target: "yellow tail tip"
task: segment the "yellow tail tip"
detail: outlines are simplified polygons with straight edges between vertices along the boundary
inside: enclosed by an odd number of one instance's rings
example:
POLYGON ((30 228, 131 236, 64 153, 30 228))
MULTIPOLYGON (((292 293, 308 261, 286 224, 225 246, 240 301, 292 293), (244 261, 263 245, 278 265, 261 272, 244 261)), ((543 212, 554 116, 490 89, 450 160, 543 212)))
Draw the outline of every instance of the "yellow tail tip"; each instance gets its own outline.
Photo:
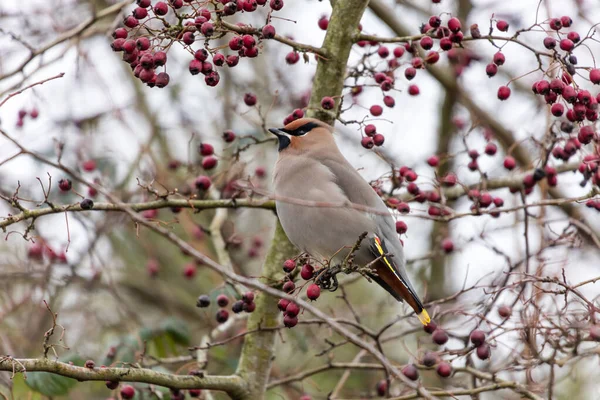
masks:
POLYGON ((429 315, 425 309, 423 309, 420 314, 417 315, 418 318, 423 325, 428 325, 431 321, 431 319, 429 315))

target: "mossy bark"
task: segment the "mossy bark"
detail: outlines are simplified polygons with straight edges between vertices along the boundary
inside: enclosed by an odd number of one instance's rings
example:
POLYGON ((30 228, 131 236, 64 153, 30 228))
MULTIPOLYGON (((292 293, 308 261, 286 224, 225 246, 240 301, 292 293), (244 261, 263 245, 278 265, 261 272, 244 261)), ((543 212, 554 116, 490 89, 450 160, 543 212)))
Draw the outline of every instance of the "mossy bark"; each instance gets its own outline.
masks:
MULTIPOLYGON (((256 308, 247 321, 247 331, 258 331, 245 336, 243 349, 236 374, 240 376, 247 384, 247 395, 240 398, 257 400, 263 399, 274 353, 275 340, 277 332, 273 330, 259 330, 263 328, 273 328, 277 326, 280 313, 277 306, 278 299, 260 292, 255 300, 256 308)), ((283 276, 282 265, 284 261, 297 253, 296 249, 289 241, 279 222, 277 222, 275 233, 262 270, 262 283, 271 284, 275 280, 280 280, 283 276)))
POLYGON ((369 0, 338 0, 334 4, 325 39, 322 47, 325 52, 325 58, 318 58, 318 64, 313 84, 311 97, 309 105, 308 115, 332 125, 335 121, 335 113, 326 111, 321 108, 321 99, 327 95, 336 99, 336 111, 341 103, 339 97, 342 93, 348 60, 354 37, 358 32, 358 25, 369 0))
MULTIPOLYGON (((321 109, 320 104, 322 98, 326 96, 337 98, 336 105, 339 107, 348 61, 354 35, 358 33, 358 25, 369 0, 339 0, 334 3, 332 13, 322 48, 326 58, 319 58, 312 91, 308 115, 331 124, 335 123, 335 114, 321 109)), ((244 343, 237 373, 247 384, 247 393, 240 399, 257 400, 264 399, 275 346, 276 330, 260 330, 245 336, 244 343)), ((261 273, 263 283, 270 284, 283 276, 281 266, 284 260, 296 254, 297 250, 289 241, 280 224, 278 222, 274 236, 261 273)), ((249 317, 247 331, 253 331, 262 328, 270 328, 278 326, 279 312, 276 298, 261 293, 256 300, 256 311, 249 317)))

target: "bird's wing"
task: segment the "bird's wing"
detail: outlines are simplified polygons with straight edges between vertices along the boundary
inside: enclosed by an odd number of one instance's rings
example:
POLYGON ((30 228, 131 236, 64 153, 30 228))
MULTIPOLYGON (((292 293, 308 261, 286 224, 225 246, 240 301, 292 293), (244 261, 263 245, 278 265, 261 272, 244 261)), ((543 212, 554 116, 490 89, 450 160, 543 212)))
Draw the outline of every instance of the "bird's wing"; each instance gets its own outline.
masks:
MULTIPOLYGON (((374 232, 370 232, 366 239, 369 245, 368 250, 372 259, 381 257, 380 261, 374 266, 378 275, 375 280, 396 298, 400 298, 400 294, 406 299, 414 300, 414 304, 410 304, 418 314, 423 311, 423 307, 409 279, 405 269, 404 251, 395 228, 395 221, 384 202, 375 191, 345 159, 341 162, 337 159, 326 159, 323 163, 331 170, 336 178, 336 183, 352 203, 364 205, 374 209, 377 213, 370 213, 369 217, 375 222, 374 232)), ((366 249, 362 249, 363 255, 366 249)))

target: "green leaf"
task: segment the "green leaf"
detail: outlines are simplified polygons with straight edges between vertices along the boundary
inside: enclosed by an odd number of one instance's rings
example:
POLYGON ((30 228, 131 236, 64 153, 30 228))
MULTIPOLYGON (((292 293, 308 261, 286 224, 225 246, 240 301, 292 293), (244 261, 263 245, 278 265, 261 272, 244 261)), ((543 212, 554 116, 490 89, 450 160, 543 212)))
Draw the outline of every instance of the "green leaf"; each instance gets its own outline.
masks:
POLYGON ((12 380, 12 396, 8 397, 16 400, 20 399, 41 400, 42 396, 41 394, 33 391, 28 387, 25 379, 22 373, 17 373, 12 380))
MULTIPOLYGON (((25 384, 35 391, 47 396, 62 396, 68 394, 69 390, 73 388, 77 382, 75 379, 64 377, 53 373, 45 372, 28 372, 25 384)), ((60 359, 60 361, 67 363, 71 362, 76 365, 83 366, 85 361, 80 357, 76 355, 69 355, 60 359)))
POLYGON ((170 318, 163 322, 161 327, 165 332, 175 343, 188 346, 191 342, 189 329, 186 323, 179 319, 174 318, 170 318))

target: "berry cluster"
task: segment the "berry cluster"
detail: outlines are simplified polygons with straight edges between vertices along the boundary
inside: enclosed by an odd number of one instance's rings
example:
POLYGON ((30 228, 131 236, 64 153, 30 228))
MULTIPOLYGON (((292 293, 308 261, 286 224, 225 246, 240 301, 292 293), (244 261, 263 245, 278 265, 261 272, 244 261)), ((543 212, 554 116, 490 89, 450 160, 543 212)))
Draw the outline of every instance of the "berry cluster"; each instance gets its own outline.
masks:
POLYGON ((65 251, 56 251, 47 244, 40 240, 29 247, 27 251, 28 258, 35 261, 43 261, 45 257, 45 259, 52 263, 56 263, 67 264, 67 256, 65 251))
MULTIPOLYGON (((241 299, 234 302, 231 307, 232 312, 236 314, 243 312, 252 313, 256 309, 256 305, 254 301, 256 295, 252 292, 248 291, 242 295, 241 299)), ((217 312, 215 317, 217 322, 221 324, 226 322, 229 318, 229 313, 225 308, 230 304, 230 300, 228 296, 224 294, 219 294, 216 299, 216 303, 220 308, 217 312)), ((206 295, 200 295, 197 300, 196 306, 200 308, 206 308, 210 306, 211 302, 210 296, 206 295)))
MULTIPOLYGON (((184 0, 158 1, 153 4, 151 0, 137 0, 137 7, 123 21, 123 26, 114 31, 111 47, 114 51, 123 53, 123 60, 130 65, 136 77, 149 86, 163 88, 169 84, 170 77, 166 70, 167 52, 174 43, 179 43, 193 56, 188 68, 192 75, 203 74, 206 85, 215 87, 221 79, 217 68, 226 66, 232 68, 237 66, 241 57, 255 58, 259 55, 260 40, 271 39, 276 36, 275 28, 268 23, 258 31, 242 24, 237 26, 234 31, 249 31, 243 34, 237 34, 229 40, 228 47, 233 53, 226 55, 209 46, 209 41, 223 36, 228 30, 217 16, 230 16, 238 12, 253 12, 267 4, 267 0, 222 0, 215 3, 215 10, 211 11, 203 7, 207 3, 195 0, 184 0), (204 43, 204 48, 193 49, 197 42, 204 43), (170 22, 176 19, 180 21, 176 26, 170 22), (141 32, 153 32, 144 36, 141 32), (161 67, 162 72, 156 72, 161 67)), ((284 4, 283 0, 269 0, 270 12, 281 10, 284 4)), ((299 58, 296 52, 293 57, 286 57, 286 61, 291 64, 297 62, 299 58)))
POLYGON ((20 109, 18 112, 18 117, 17 122, 16 124, 17 128, 21 128, 24 126, 25 118, 29 115, 30 119, 35 119, 39 116, 39 112, 37 108, 34 107, 31 111, 28 112, 24 109, 20 109))
MULTIPOLYGON (((283 322, 286 327, 291 328, 297 325, 298 321, 298 315, 301 311, 299 306, 295 302, 284 299, 280 299, 278 303, 279 310, 284 313, 284 317, 283 322)), ((288 259, 283 264, 283 271, 287 274, 285 282, 283 285, 283 291, 289 294, 293 294, 296 290, 296 286, 293 279, 293 273, 296 269, 296 260, 292 259, 288 259)), ((315 269, 310 263, 304 263, 300 270, 300 275, 303 280, 310 281, 319 275, 320 271, 315 269)), ((306 295, 309 300, 316 300, 320 297, 321 291, 320 287, 315 282, 308 285, 306 291, 306 295)))

